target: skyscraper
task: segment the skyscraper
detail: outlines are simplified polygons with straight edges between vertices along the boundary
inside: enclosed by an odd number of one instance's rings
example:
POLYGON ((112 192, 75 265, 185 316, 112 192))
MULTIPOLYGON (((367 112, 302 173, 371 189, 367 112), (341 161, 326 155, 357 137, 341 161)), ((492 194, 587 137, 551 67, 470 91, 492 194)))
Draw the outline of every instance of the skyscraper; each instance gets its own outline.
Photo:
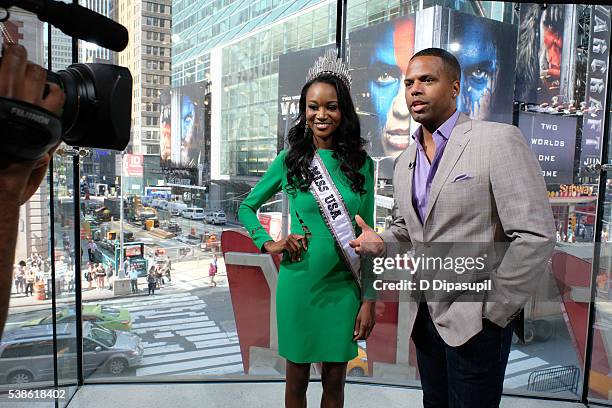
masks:
POLYGON ((170 89, 171 65, 171 0, 121 0, 118 4, 118 22, 126 27, 129 33, 129 43, 127 48, 119 54, 119 65, 129 68, 133 76, 132 113, 132 136, 129 148, 134 154, 160 155, 160 96, 162 91, 170 89))

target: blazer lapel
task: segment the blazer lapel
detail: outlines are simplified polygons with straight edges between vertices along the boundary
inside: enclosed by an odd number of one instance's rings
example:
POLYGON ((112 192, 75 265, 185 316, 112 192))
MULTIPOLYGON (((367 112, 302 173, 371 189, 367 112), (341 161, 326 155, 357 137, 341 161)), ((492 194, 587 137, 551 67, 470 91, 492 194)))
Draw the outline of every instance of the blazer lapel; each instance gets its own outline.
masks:
POLYGON ((397 198, 406 203, 408 210, 408 215, 413 219, 415 223, 414 225, 420 225, 420 220, 414 208, 412 200, 413 181, 417 150, 416 143, 412 143, 408 148, 404 155, 402 155, 402 160, 398 163, 399 169, 398 174, 407 176, 407 182, 399 182, 400 190, 397 198))
POLYGON ((462 153, 469 140, 468 132, 471 131, 471 119, 462 113, 461 113, 453 130, 449 138, 442 157, 432 183, 425 217, 423 221, 424 226, 437 199, 443 185, 462 153))

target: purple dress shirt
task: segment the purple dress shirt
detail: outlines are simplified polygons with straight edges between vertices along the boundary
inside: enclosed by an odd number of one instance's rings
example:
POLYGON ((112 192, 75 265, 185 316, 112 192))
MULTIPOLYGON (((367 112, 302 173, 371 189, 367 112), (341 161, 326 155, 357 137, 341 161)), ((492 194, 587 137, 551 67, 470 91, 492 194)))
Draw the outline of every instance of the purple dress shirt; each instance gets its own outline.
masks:
POLYGON ((432 134, 436 147, 434 157, 431 163, 429 161, 423 147, 422 125, 417 129, 411 137, 417 142, 417 151, 413 176, 412 193, 412 200, 413 206, 423 224, 426 213, 430 194, 431 185, 442 157, 448 140, 454 128, 460 113, 456 111, 432 134))

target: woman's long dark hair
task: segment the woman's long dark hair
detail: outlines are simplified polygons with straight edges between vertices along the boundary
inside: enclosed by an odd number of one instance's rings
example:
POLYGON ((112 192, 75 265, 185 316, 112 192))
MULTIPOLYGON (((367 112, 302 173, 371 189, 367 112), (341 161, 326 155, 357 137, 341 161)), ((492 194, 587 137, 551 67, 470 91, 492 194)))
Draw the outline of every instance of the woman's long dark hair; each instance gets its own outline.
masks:
POLYGON ((323 74, 305 84, 302 90, 299 105, 299 116, 295 125, 289 131, 288 136, 289 148, 285 161, 288 171, 287 178, 290 186, 303 191, 307 191, 313 179, 313 175, 309 169, 315 150, 312 133, 310 129, 306 133, 306 95, 311 85, 315 83, 326 83, 332 85, 336 90, 341 117, 341 122, 331 137, 332 141, 333 156, 341 162, 340 168, 351 184, 352 191, 362 194, 366 192, 363 188, 365 178, 359 171, 366 161, 367 154, 364 148, 366 141, 361 137, 359 120, 352 101, 348 87, 336 77, 330 74, 323 74))

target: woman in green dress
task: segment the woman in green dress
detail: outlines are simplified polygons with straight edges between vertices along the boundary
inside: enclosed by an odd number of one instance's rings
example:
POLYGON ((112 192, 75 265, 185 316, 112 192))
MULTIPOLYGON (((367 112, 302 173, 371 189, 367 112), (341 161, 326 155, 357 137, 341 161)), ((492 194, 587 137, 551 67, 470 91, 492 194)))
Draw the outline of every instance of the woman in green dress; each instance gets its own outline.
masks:
POLYGON ((323 71, 311 78, 302 89, 297 123, 288 134, 289 148, 280 152, 260 181, 240 206, 239 217, 260 251, 276 254, 284 253, 279 272, 276 301, 279 354, 287 360, 285 398, 285 407, 306 407, 306 396, 311 362, 322 362, 321 378, 323 387, 321 407, 343 407, 346 363, 358 355, 356 340, 367 338, 374 325, 374 302, 362 299, 359 285, 344 260, 342 250, 334 238, 309 187, 315 178, 311 170, 311 162, 317 153, 342 198, 351 217, 347 219, 359 236, 360 231, 355 221, 356 214, 372 226, 374 198, 373 163, 364 150, 365 140, 360 137, 360 126, 349 91, 350 79, 335 72, 323 71), (291 218, 290 235, 275 242, 263 228, 256 215, 257 209, 281 189, 286 193, 289 201, 291 218))

